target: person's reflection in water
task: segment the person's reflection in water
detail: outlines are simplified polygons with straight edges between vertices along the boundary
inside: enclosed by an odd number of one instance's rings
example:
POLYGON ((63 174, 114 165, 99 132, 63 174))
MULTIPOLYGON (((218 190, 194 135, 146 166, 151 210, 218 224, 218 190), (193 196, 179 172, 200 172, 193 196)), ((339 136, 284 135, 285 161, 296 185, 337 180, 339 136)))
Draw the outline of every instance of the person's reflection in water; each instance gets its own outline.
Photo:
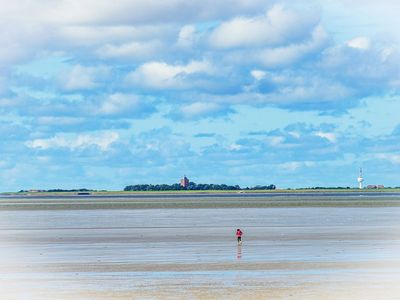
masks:
POLYGON ((242 245, 239 244, 237 247, 237 260, 240 260, 242 257, 242 245))

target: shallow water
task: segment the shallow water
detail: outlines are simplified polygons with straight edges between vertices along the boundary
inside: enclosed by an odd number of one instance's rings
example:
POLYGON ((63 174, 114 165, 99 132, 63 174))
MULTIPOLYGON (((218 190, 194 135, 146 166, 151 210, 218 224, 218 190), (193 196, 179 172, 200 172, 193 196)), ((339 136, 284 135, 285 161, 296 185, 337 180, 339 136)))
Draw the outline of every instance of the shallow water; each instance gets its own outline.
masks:
POLYGON ((210 209, 90 210, 0 211, 0 283, 11 288, 10 295, 29 298, 37 292, 44 298, 52 296, 50 292, 58 287, 70 298, 80 298, 75 292, 96 292, 105 290, 112 293, 132 292, 136 295, 161 288, 167 293, 183 286, 208 289, 250 286, 261 288, 282 288, 301 287, 306 284, 357 282, 368 280, 381 282, 400 281, 400 214, 400 208, 270 208, 210 209), (238 247, 235 238, 236 227, 244 230, 243 245, 238 247))

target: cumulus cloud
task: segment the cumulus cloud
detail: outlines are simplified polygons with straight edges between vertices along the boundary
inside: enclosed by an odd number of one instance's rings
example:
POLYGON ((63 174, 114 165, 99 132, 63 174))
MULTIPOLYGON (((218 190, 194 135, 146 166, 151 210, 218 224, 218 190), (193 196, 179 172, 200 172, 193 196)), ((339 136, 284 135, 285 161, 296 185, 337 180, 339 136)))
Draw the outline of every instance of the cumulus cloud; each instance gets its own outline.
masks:
MULTIPOLYGON (((35 23, 27 25, 22 22, 13 23, 8 17, 4 16, 4 18, 0 17, 0 28, 2 29, 0 37, 0 42, 2 46, 0 50, 0 67, 2 71, 11 69, 15 64, 20 63, 32 58, 36 54, 38 54, 38 49, 41 49, 47 45, 51 39, 52 34, 52 30, 46 30, 45 26, 39 23, 35 23)), ((8 2, 6 5, 2 4, 2 12, 5 5, 7 7, 8 2)))
POLYGON ((200 61, 192 61, 185 65, 171 65, 164 62, 152 62, 146 63, 140 66, 134 71, 127 75, 127 81, 134 85, 157 89, 163 89, 167 88, 178 89, 188 87, 190 87, 192 83, 186 79, 192 75, 197 74, 213 74, 214 69, 211 63, 205 60, 200 61))
POLYGON ((208 99, 214 99, 214 100, 227 105, 235 105, 239 104, 250 105, 275 105, 279 107, 297 110, 320 110, 322 111, 339 110, 343 107, 350 107, 355 104, 350 101, 356 95, 356 91, 338 81, 336 82, 325 78, 310 76, 289 72, 282 73, 268 72, 263 78, 244 88, 242 92, 231 95, 216 95, 218 96, 209 95, 208 99))
POLYGON ((196 30, 195 26, 191 25, 184 25, 179 32, 177 44, 181 47, 190 47, 195 43, 196 37, 196 30))
POLYGON ((101 81, 105 80, 109 75, 109 68, 104 66, 96 67, 87 67, 80 65, 76 65, 63 72, 59 75, 59 81, 60 85, 63 89, 68 91, 83 90, 87 90, 92 89, 98 87, 101 81))
POLYGON ((370 47, 370 40, 366 37, 359 37, 352 39, 347 42, 348 47, 357 49, 362 50, 368 50, 370 47))
POLYGON ((259 80, 263 79, 266 75, 267 73, 265 71, 259 70, 253 70, 250 72, 253 77, 257 80, 259 80))
MULTIPOLYGON (((343 148, 315 135, 315 130, 326 131, 332 127, 328 124, 322 124, 318 126, 307 124, 293 124, 284 128, 267 131, 263 131, 253 132, 247 136, 224 142, 225 141, 214 142, 205 148, 202 154, 219 166, 223 165, 228 170, 239 167, 238 174, 242 174, 243 170, 252 166, 254 167, 253 172, 258 173, 259 168, 270 166, 272 174, 284 174, 288 172, 306 172, 328 162, 340 162, 343 158, 344 153, 348 153, 343 148), (292 134, 296 130, 296 137, 292 134)), ((340 135, 337 135, 337 141, 340 142, 340 135)))
MULTIPOLYGON (((149 174, 149 166, 166 174, 179 167, 206 172, 230 173, 225 178, 247 172, 240 180, 251 180, 255 175, 274 174, 284 163, 295 172, 306 170, 306 162, 334 164, 347 157, 352 164, 355 158, 390 167, 398 161, 398 136, 367 138, 350 137, 333 126, 299 125, 268 130, 275 117, 269 122, 255 122, 253 134, 241 133, 235 120, 253 109, 268 106, 279 107, 282 115, 297 116, 305 112, 317 120, 327 118, 339 123, 349 110, 372 97, 380 98, 379 112, 389 109, 384 96, 390 94, 396 102, 400 91, 400 54, 395 23, 397 10, 386 1, 375 5, 373 23, 361 13, 354 19, 356 5, 351 5, 340 26, 330 20, 337 12, 330 13, 329 5, 321 4, 321 11, 305 9, 309 2, 286 1, 287 6, 275 5, 276 1, 252 0, 189 1, 185 0, 148 1, 124 0, 113 3, 107 0, 57 1, 38 0, 29 1, 3 1, 0 11, 0 45, 0 110, 2 114, 0 150, 3 155, 1 161, 12 166, 25 158, 27 163, 15 175, 22 174, 33 160, 39 161, 44 149, 51 159, 45 162, 69 160, 67 164, 80 169, 80 161, 73 159, 82 151, 93 151, 95 159, 102 161, 107 157, 113 162, 99 166, 108 172, 112 166, 136 163, 138 168, 128 174, 149 174), (115 135, 102 132, 116 132, 125 138, 134 129, 140 131, 141 127, 132 125, 156 126, 159 121, 171 124, 172 129, 136 134, 122 147, 115 135), (204 132, 211 131, 216 135, 182 136, 173 132, 182 125, 173 121, 182 121, 205 125, 204 132), (145 119, 159 111, 155 119, 145 119), (382 34, 387 28, 393 35, 382 34), (231 137, 224 137, 231 128, 231 137), (210 118, 216 119, 210 126, 210 118), (193 154, 192 145, 198 152, 193 154)), ((357 5, 358 11, 367 12, 369 5, 357 5)), ((372 122, 367 132, 374 132, 376 123, 372 122)))
POLYGON ((247 145, 251 141, 251 143, 258 143, 266 151, 267 147, 274 149, 279 149, 281 155, 278 161, 285 161, 284 157, 291 157, 291 159, 297 158, 298 161, 311 161, 318 160, 322 157, 330 155, 327 153, 337 153, 340 151, 336 148, 340 135, 335 131, 336 127, 331 124, 321 124, 318 126, 302 123, 295 123, 289 125, 282 129, 278 129, 270 131, 253 131, 248 134, 250 138, 246 142, 247 145), (299 152, 303 153, 304 157, 296 156, 299 152))
POLYGON ((99 48, 95 53, 101 58, 105 58, 128 59, 143 59, 150 58, 160 51, 162 48, 162 43, 159 41, 151 41, 139 42, 135 41, 133 42, 120 44, 118 45, 111 44, 107 44, 99 48))
POLYGON ((155 108, 150 104, 145 101, 144 97, 132 94, 128 94, 116 93, 107 96, 97 109, 94 108, 95 114, 99 115, 113 117, 111 116, 130 117, 140 117, 147 116, 155 111, 155 108))
POLYGON ((65 97, 55 98, 51 97, 42 99, 30 97, 26 100, 18 98, 0 99, 0 110, 7 114, 13 112, 19 119, 23 119, 25 124, 30 124, 31 128, 36 128, 34 132, 44 132, 49 133, 49 131, 62 132, 98 130, 111 129, 125 129, 130 127, 129 122, 134 119, 140 119, 148 117, 157 111, 157 104, 153 97, 130 93, 101 93, 97 91, 93 93, 89 93, 84 97, 78 97, 69 94, 65 97))
POLYGON ((0 67, 10 67, 21 62, 54 52, 71 53, 75 56, 87 57, 97 50, 101 57, 114 57, 132 52, 132 48, 140 48, 147 47, 136 44, 151 39, 155 40, 174 39, 179 27, 190 22, 208 22, 220 18, 230 17, 238 13, 253 13, 265 7, 264 1, 258 0, 245 1, 239 0, 223 0, 216 2, 209 0, 204 1, 168 0, 162 2, 153 0, 144 2, 139 0, 129 1, 124 0, 117 3, 111 3, 105 0, 95 1, 91 0, 73 1, 62 0, 58 1, 39 0, 35 1, 16 2, 2 1, 0 13, 0 25, 3 30, 0 39, 2 46, 0 50, 0 67))
MULTIPOLYGON (((45 6, 44 2, 28 3, 28 10, 42 12, 42 17, 30 16, 32 22, 40 25, 32 29, 34 37, 50 24, 52 29, 44 38, 29 38, 24 51, 31 48, 43 55, 56 52, 72 59, 65 64, 75 63, 58 75, 58 85, 65 92, 85 93, 106 90, 113 94, 126 93, 126 89, 140 93, 152 91, 158 98, 174 106, 178 100, 188 105, 195 102, 213 102, 231 107, 236 104, 255 105, 275 105, 291 109, 331 111, 332 107, 342 111, 357 104, 360 98, 381 92, 388 88, 399 89, 400 76, 395 71, 399 56, 395 47, 389 45, 383 48, 365 36, 359 36, 340 45, 334 45, 327 32, 321 25, 319 11, 302 9, 294 9, 280 5, 269 6, 260 1, 233 1, 214 4, 215 11, 206 12, 206 7, 212 3, 184 3, 179 0, 170 1, 168 10, 161 4, 124 1, 112 7, 103 1, 90 12, 85 10, 95 3, 85 0, 76 5, 83 10, 73 16, 71 3, 62 1, 57 4, 45 6), (161 8, 178 13, 178 3, 185 7, 183 16, 171 22, 172 16, 163 16, 155 22, 149 22, 161 13, 161 8), (136 12, 144 8, 151 10, 143 15, 135 17, 136 12), (63 16, 53 17, 59 9, 66 12, 63 16), (125 62, 136 62, 133 71, 125 62), (129 8, 134 8, 135 14, 128 16, 129 8), (190 97, 180 91, 191 91, 190 97), (126 87, 118 78, 125 79, 126 87), (279 77, 291 77, 280 81, 279 77), (302 76, 304 81, 297 81, 302 76)), ((15 4, 5 9, 12 15, 11 20, 22 22, 14 14, 20 7, 15 4)), ((24 46, 25 41, 12 34, 4 45, 15 45, 14 38, 24 46)), ((22 25, 23 31, 30 32, 22 25)))
POLYGON ((93 146, 97 147, 102 151, 107 151, 112 144, 119 140, 119 134, 116 132, 103 132, 96 134, 86 134, 72 135, 60 134, 48 139, 36 139, 26 143, 27 146, 31 148, 45 149, 58 148, 67 148, 72 151, 93 146))
POLYGON ((106 0, 56 1, 36 0, 38 1, 28 1, 22 6, 18 3, 14 3, 8 2, 2 6, 0 17, 8 20, 13 19, 17 21, 28 20, 31 22, 36 21, 41 21, 47 24, 62 24, 60 25, 77 24, 111 25, 120 24, 142 24, 158 22, 179 22, 191 20, 199 21, 212 19, 218 17, 224 17, 231 16, 238 13, 253 13, 260 9, 265 7, 265 1, 257 0, 246 1, 240 0, 223 0, 216 2, 209 0, 199 1, 173 0, 166 0, 162 2, 155 0, 144 1, 138 0, 127 0, 119 1, 117 5, 113 4, 106 0))
POLYGON ((228 149, 231 151, 240 151, 243 147, 239 144, 234 143, 230 145, 229 144, 228 149))
POLYGON ((78 55, 87 52, 91 53, 94 52, 100 58, 111 58, 121 54, 125 55, 132 52, 135 47, 140 50, 149 49, 154 49, 157 44, 165 40, 172 39, 176 33, 176 27, 171 25, 165 24, 161 25, 157 24, 134 26, 111 25, 107 26, 95 26, 91 23, 86 25, 71 25, 59 27, 54 34, 57 41, 56 45, 62 48, 72 49, 79 48, 78 55))
POLYGON ((269 136, 268 138, 267 136, 267 141, 271 146, 278 147, 284 144, 285 140, 285 137, 283 136, 269 136))
POLYGON ((263 15, 254 17, 237 17, 232 20, 223 23, 216 28, 210 36, 210 42, 212 46, 219 48, 251 47, 270 46, 279 46, 303 40, 307 38, 312 28, 320 21, 317 15, 300 13, 286 9, 282 6, 276 5, 263 15))
POLYGON ((394 64, 400 57, 399 52, 389 47, 380 48, 382 47, 371 43, 367 51, 367 46, 361 42, 357 42, 351 48, 347 45, 339 45, 329 48, 324 51, 320 61, 318 62, 320 74, 329 75, 329 79, 345 84, 353 89, 358 97, 363 97, 376 94, 385 94, 399 87, 392 83, 400 80, 400 74, 394 64))
POLYGON ((132 141, 131 154, 135 159, 137 165, 148 166, 164 166, 171 164, 175 168, 185 162, 186 159, 194 156, 190 143, 182 136, 175 133, 168 127, 161 127, 140 133, 140 134, 132 136, 132 141))
POLYGON ((335 133, 329 132, 328 132, 319 131, 315 133, 315 135, 325 139, 333 143, 337 141, 337 138, 335 133))
POLYGON ((313 30, 310 39, 306 40, 301 43, 296 43, 283 47, 279 47, 262 50, 259 55, 259 61, 264 65, 269 67, 286 66, 291 65, 306 55, 318 50, 324 45, 327 39, 327 35, 324 29, 320 25, 313 30))

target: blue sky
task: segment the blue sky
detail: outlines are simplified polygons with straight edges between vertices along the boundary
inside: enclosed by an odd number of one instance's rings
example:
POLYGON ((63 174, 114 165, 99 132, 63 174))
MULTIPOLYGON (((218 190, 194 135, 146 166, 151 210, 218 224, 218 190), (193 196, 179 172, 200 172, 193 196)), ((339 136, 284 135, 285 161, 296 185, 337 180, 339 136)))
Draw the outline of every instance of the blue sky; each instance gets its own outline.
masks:
POLYGON ((179 0, 149 1, 127 0, 112 2, 104 0, 1 1, 0 18, 0 113, 0 191, 13 191, 22 189, 85 188, 120 190, 130 183, 175 183, 184 174, 197 183, 222 183, 249 186, 274 183, 279 187, 356 186, 359 166, 364 170, 365 183, 399 187, 400 155, 400 39, 398 13, 400 2, 387 0, 287 1, 244 0, 196 1, 179 0))

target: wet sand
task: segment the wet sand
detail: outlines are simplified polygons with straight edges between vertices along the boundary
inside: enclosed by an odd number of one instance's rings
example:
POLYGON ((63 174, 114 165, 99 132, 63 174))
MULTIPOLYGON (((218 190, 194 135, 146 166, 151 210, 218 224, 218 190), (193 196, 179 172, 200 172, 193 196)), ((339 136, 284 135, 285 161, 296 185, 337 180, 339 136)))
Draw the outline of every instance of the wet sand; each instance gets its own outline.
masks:
POLYGON ((85 196, 69 195, 58 196, 51 194, 46 196, 36 195, 31 196, 23 195, 4 196, 0 197, 0 210, 81 210, 86 209, 90 210, 97 209, 177 209, 181 208, 188 209, 192 208, 196 209, 201 208, 259 208, 282 207, 400 207, 400 193, 386 193, 382 192, 368 193, 327 193, 317 192, 319 193, 255 194, 205 194, 153 195, 155 194, 143 195, 139 194, 133 195, 114 195, 110 196, 104 195, 85 196))
POLYGON ((315 207, 199 208, 195 209, 167 208, 137 209, 133 208, 115 209, 102 209, 94 205, 95 209, 50 209, 46 206, 33 209, 1 209, 0 214, 0 277, 1 299, 240 299, 397 299, 400 294, 400 207, 315 207), (234 230, 239 227, 245 232, 243 246, 238 246, 235 241, 234 230))

